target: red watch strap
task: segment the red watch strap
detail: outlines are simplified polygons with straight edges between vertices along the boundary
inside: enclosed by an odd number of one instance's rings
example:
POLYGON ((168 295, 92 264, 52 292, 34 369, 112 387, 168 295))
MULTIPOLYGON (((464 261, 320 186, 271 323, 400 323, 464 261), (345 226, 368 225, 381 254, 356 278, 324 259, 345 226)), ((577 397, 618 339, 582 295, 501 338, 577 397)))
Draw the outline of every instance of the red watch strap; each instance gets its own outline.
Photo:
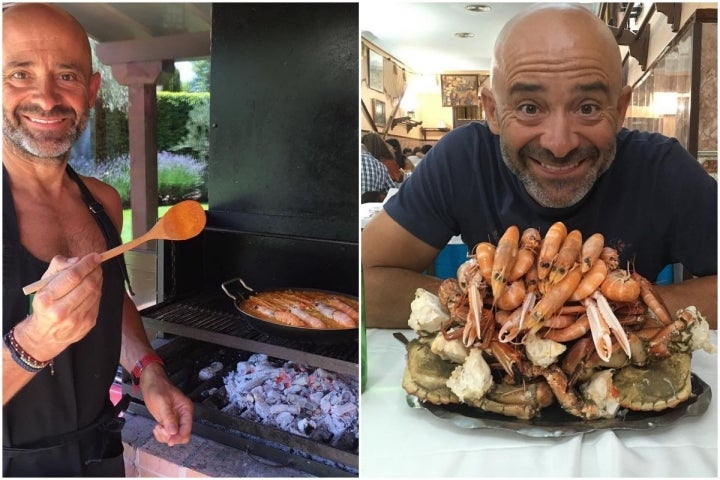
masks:
POLYGON ((164 367, 164 363, 162 359, 155 353, 150 353, 145 355, 137 362, 133 368, 131 373, 133 382, 135 385, 139 384, 141 374, 144 368, 153 363, 158 363, 164 367))

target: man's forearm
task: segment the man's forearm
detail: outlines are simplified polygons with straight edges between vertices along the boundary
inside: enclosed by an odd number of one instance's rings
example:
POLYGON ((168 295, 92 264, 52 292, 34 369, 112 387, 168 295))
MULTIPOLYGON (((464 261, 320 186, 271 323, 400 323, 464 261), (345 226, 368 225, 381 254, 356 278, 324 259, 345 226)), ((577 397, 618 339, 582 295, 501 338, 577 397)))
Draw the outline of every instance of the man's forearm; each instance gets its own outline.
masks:
POLYGON ((120 363, 127 371, 131 371, 137 361, 141 359, 145 354, 152 352, 152 348, 148 339, 138 311, 131 299, 126 295, 123 311, 122 328, 122 345, 120 363))
POLYGON ((2 360, 3 368, 3 406, 10 400, 33 378, 34 374, 25 370, 18 366, 12 358, 7 347, 3 345, 3 356, 2 360))
POLYGON ((660 286, 654 287, 667 306, 670 313, 673 318, 678 310, 692 305, 696 307, 709 323, 711 329, 717 329, 717 276, 706 276, 692 279, 666 286, 660 286))
POLYGON ((410 304, 414 298, 416 289, 422 288, 436 294, 441 283, 440 279, 405 269, 384 267, 373 267, 364 269, 363 274, 364 278, 365 316, 367 326, 371 328, 394 328, 407 329, 410 312, 410 304))

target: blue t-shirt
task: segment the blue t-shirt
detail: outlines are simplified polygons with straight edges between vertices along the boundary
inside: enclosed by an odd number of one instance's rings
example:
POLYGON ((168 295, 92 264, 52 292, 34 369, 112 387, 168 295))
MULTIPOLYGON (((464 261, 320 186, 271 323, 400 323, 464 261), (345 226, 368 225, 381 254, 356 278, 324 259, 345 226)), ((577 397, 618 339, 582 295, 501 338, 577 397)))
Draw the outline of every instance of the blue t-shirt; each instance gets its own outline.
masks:
POLYGON ((622 129, 618 135, 616 157, 610 168, 599 179, 583 200, 569 208, 549 208, 540 206, 530 197, 517 177, 509 171, 502 159, 498 136, 492 134, 485 122, 474 122, 455 129, 444 136, 429 152, 396 194, 385 205, 386 212, 404 228, 423 241, 439 249, 443 248, 452 236, 460 235, 470 250, 479 242, 488 241, 495 243, 511 224, 522 229, 535 226, 543 236, 554 222, 563 221, 569 230, 579 229, 585 238, 598 231, 604 235, 606 246, 617 248, 622 266, 631 268, 652 281, 667 264, 681 263, 689 273, 699 276, 714 275, 717 271, 717 183, 675 139, 658 134, 622 129))

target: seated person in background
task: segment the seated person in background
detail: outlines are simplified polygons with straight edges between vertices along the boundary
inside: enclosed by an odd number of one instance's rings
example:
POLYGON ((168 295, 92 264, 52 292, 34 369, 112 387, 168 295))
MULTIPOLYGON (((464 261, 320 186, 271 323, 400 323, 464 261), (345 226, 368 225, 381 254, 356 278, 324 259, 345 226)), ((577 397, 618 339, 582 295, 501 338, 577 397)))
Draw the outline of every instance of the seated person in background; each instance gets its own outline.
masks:
POLYGON ((404 172, 410 172, 414 169, 414 165, 411 162, 407 161, 405 156, 402 151, 399 141, 396 139, 392 138, 385 141, 391 148, 395 156, 396 161, 400 169, 404 172))
POLYGON ((382 202, 390 188, 395 188, 396 184, 392 181, 386 167, 373 156, 370 154, 365 145, 361 145, 361 203, 376 202, 382 202))
POLYGON ((622 85, 621 58, 618 46, 608 26, 582 6, 540 4, 511 19, 496 39, 491 74, 491 88, 482 88, 481 96, 488 122, 474 122, 450 131, 434 146, 405 183, 363 230, 361 243, 367 325, 371 327, 406 328, 415 291, 418 287, 436 293, 441 280, 422 274, 453 235, 460 235, 470 250, 481 241, 495 244, 509 226, 537 228, 543 237, 552 224, 562 220, 569 230, 579 229, 584 239, 595 233, 603 233, 606 245, 618 249, 621 263, 653 282, 665 265, 679 262, 693 278, 671 285, 654 287, 673 315, 680 308, 695 304, 713 329, 717 329, 717 183, 676 140, 654 133, 631 131, 622 127, 631 97, 631 87, 622 85))
POLYGON ((406 158, 409 162, 413 164, 413 169, 418 164, 421 159, 421 157, 417 155, 421 152, 421 147, 415 147, 412 151, 411 153, 407 154, 406 158))
POLYGON ((397 162, 394 154, 391 148, 377 132, 369 132, 363 136, 361 142, 368 150, 371 155, 385 165, 393 181, 399 184, 403 181, 404 175, 397 162))

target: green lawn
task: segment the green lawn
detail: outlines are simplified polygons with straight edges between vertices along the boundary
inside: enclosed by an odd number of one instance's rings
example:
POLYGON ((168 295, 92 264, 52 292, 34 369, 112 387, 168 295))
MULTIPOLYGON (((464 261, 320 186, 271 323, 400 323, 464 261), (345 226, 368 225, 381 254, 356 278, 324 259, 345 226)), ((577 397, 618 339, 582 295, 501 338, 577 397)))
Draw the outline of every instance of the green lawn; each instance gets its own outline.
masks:
MULTIPOLYGON (((132 227, 131 210, 126 208, 123 212, 123 226, 121 236, 122 243, 126 243, 133 238, 132 233, 132 227)), ((171 207, 169 206, 160 206, 158 209, 158 219, 171 207)), ((207 210, 207 203, 203 203, 202 205, 205 210, 207 210)), ((146 232, 140 232, 141 234, 146 232)))

